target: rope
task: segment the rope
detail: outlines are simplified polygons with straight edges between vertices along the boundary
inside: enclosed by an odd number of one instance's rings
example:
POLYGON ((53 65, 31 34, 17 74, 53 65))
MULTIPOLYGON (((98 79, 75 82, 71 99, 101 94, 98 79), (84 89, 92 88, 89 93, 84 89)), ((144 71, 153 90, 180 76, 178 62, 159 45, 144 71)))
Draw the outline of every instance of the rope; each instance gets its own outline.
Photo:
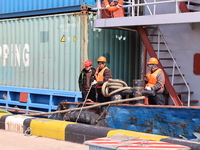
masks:
POLYGON ((115 94, 121 91, 126 90, 133 89, 132 87, 128 87, 128 86, 124 81, 117 79, 109 79, 109 80, 105 82, 102 86, 102 94, 106 97, 110 97, 115 94), (117 89, 113 91, 109 93, 110 89, 117 89))
POLYGON ((82 109, 84 106, 86 102, 91 89, 93 85, 91 83, 89 90, 90 91, 88 91, 82 106, 77 118, 76 121, 77 122, 82 111, 82 109))
POLYGON ((64 110, 52 112, 46 112, 31 114, 24 114, 24 116, 35 116, 46 115, 50 115, 60 113, 64 113, 68 112, 75 111, 83 109, 87 109, 101 106, 112 104, 122 103, 124 102, 135 101, 145 99, 145 96, 141 96, 139 97, 127 99, 124 99, 115 101, 111 101, 98 104, 96 104, 89 106, 79 108, 75 108, 64 110))
MULTIPOLYGON (((115 101, 111 101, 98 104, 95 104, 90 106, 86 106, 84 107, 89 92, 88 92, 84 101, 82 107, 69 109, 65 110, 50 112, 44 112, 32 114, 24 114, 24 116, 35 116, 46 115, 50 115, 60 113, 66 113, 68 112, 80 110, 80 112, 76 120, 76 123, 83 109, 87 109, 101 106, 113 104, 121 103, 125 102, 134 101, 145 99, 145 96, 141 96, 133 98, 128 99, 124 99, 115 101)), ((102 94, 106 97, 110 97, 115 94, 120 92, 120 91, 133 89, 132 87, 128 87, 128 86, 124 81, 117 79, 109 79, 109 80, 105 82, 102 86, 102 94), (110 89, 115 89, 115 90, 109 93, 110 89)), ((91 89, 91 85, 89 90, 90 91, 91 89)), ((140 93, 137 95, 141 95, 140 93)))
POLYGON ((96 119, 96 124, 107 111, 110 106, 110 103, 105 110, 104 110, 102 114, 101 112, 101 114, 97 120, 96 119))

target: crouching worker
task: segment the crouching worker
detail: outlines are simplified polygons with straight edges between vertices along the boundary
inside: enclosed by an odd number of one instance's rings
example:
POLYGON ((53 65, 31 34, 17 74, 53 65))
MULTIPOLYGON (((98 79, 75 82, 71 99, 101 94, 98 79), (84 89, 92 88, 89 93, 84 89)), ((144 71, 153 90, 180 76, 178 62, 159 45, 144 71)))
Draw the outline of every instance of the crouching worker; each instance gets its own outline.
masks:
POLYGON ((84 69, 81 71, 78 82, 79 84, 79 88, 82 93, 82 98, 84 102, 87 99, 92 99, 90 100, 95 101, 96 97, 96 86, 91 84, 95 79, 94 75, 96 71, 92 66, 92 61, 88 60, 87 59, 84 63, 84 69))
POLYGON ((149 90, 154 90, 156 94, 155 96, 149 96, 148 99, 150 105, 163 105, 165 104, 163 92, 164 92, 165 78, 165 76, 163 70, 157 67, 158 63, 158 61, 157 59, 152 57, 153 58, 150 58, 147 64, 149 71, 146 75, 144 79, 146 82, 146 84, 145 89, 151 91, 149 90))
POLYGON ((98 96, 97 102, 101 102, 99 103, 110 101, 111 98, 109 97, 104 97, 102 93, 102 86, 104 83, 105 82, 112 78, 112 74, 110 69, 106 66, 106 58, 102 56, 97 59, 98 66, 96 70, 95 76, 96 80, 96 83, 94 80, 93 84, 96 84, 98 96))

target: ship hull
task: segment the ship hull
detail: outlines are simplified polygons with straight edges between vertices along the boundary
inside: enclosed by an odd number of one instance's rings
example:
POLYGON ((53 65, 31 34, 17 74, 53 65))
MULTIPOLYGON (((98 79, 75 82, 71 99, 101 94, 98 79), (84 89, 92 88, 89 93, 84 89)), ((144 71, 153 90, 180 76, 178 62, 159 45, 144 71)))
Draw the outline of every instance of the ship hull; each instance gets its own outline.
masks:
POLYGON ((194 139, 196 138, 193 133, 195 132, 200 133, 200 107, 190 107, 182 106, 184 107, 168 106, 149 106, 151 105, 145 106, 121 105, 117 105, 115 106, 110 106, 107 112, 106 119, 106 123, 107 123, 109 127, 113 128, 129 130, 156 134, 169 136, 178 138, 180 137, 184 137, 188 139, 194 139))

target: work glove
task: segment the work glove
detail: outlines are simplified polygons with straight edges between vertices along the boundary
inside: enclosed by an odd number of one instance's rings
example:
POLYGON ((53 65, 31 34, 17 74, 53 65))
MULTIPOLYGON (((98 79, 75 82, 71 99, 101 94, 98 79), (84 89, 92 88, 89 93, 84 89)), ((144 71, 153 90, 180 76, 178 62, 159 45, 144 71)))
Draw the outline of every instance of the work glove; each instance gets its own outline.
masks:
POLYGON ((151 87, 145 87, 145 90, 151 91, 151 87))
POLYGON ((96 85, 97 83, 97 81, 95 80, 90 84, 92 85, 96 85))

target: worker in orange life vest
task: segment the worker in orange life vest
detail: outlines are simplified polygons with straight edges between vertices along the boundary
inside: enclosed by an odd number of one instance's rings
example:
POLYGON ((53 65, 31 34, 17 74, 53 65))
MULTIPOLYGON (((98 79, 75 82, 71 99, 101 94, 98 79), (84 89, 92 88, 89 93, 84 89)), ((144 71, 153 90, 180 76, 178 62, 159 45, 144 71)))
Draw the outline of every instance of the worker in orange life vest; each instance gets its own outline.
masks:
POLYGON ((95 77, 96 80, 91 84, 96 84, 97 88, 97 92, 98 96, 97 102, 105 102, 110 100, 110 97, 104 97, 101 90, 103 83, 107 81, 112 78, 112 73, 110 69, 106 66, 106 58, 104 56, 100 56, 97 60, 98 64, 98 66, 96 70, 95 77))
POLYGON ((149 90, 153 90, 157 93, 156 94, 155 96, 149 96, 148 98, 150 106, 151 105, 164 105, 165 103, 163 93, 164 91, 165 77, 163 70, 157 67, 158 63, 158 59, 151 57, 153 58, 150 58, 147 64, 149 71, 146 75, 144 79, 146 82, 146 84, 145 89, 151 91, 149 90))

